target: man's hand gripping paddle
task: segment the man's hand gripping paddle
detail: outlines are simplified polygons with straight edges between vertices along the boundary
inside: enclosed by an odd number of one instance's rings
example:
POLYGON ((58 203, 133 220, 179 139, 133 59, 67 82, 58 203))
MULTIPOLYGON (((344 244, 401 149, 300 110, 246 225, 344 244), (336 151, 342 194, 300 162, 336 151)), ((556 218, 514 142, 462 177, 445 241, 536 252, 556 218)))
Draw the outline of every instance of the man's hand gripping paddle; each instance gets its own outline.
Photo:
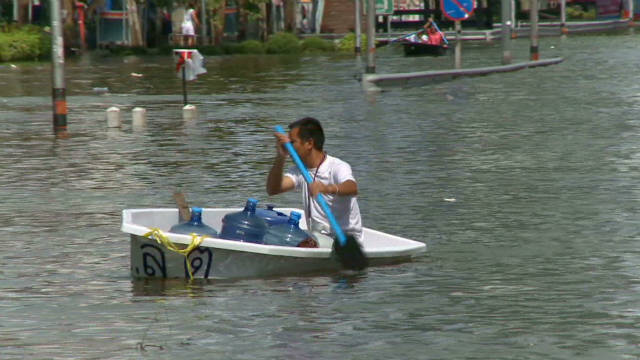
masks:
MULTIPOLYGON (((321 206, 328 218, 331 226, 336 235, 336 239, 333 243, 333 251, 339 261, 346 269, 355 270, 362 270, 368 266, 368 260, 363 251, 358 241, 352 235, 346 236, 332 213, 322 194, 318 192, 316 199, 321 206)), ((311 184, 313 180, 306 167, 302 161, 291 143, 287 142, 285 146, 291 157, 302 174, 307 184, 311 184)), ((281 126, 276 126, 275 131, 279 133, 286 134, 284 130, 281 126)))

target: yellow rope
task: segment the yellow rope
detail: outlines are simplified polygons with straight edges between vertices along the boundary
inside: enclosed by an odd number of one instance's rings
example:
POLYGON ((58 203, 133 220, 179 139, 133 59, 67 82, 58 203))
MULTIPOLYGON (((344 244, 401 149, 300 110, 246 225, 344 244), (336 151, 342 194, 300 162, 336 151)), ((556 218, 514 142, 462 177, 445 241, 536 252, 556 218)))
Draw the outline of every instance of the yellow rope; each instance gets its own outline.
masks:
POLYGON ((178 248, 176 244, 171 241, 169 237, 165 234, 158 228, 151 228, 150 231, 143 235, 145 237, 156 241, 160 244, 164 245, 168 249, 172 251, 176 252, 184 256, 186 261, 187 266, 189 275, 191 280, 193 279, 193 275, 192 268, 190 262, 188 258, 189 253, 196 248, 201 244, 205 237, 206 236, 198 236, 197 234, 193 233, 190 234, 191 238, 191 242, 186 248, 182 249, 178 248))

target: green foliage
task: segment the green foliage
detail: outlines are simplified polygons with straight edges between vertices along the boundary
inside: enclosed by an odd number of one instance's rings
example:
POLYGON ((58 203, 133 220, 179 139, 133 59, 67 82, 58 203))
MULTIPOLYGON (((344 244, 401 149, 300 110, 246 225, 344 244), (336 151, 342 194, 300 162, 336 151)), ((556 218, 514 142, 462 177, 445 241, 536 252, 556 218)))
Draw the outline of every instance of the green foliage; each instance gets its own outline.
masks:
POLYGON ((294 34, 288 33, 283 33, 274 34, 268 41, 266 45, 266 52, 270 54, 297 54, 301 52, 301 48, 299 39, 294 34))
POLYGON ((262 42, 255 40, 248 40, 241 43, 240 42, 239 49, 240 53, 249 54, 263 54, 265 51, 265 47, 262 42))
POLYGON ((319 37, 310 37, 304 39, 301 44, 301 48, 304 53, 311 53, 330 52, 335 50, 335 47, 332 41, 325 40, 319 37))
POLYGON ((0 61, 4 62, 8 61, 25 60, 35 60, 50 56, 51 50, 51 38, 49 34, 42 32, 40 28, 36 26, 25 26, 18 28, 11 27, 9 32, 0 32, 0 61))
MULTIPOLYGON (((355 33, 349 33, 338 42, 338 50, 344 52, 353 52, 355 48, 356 41, 356 37, 355 33)), ((366 34, 361 34, 361 49, 366 49, 367 45, 367 38, 366 34)))
POLYGON ((210 46, 203 46, 198 48, 198 50, 201 54, 205 56, 209 56, 224 55, 225 51, 223 47, 221 46, 214 46, 208 45, 210 46))
POLYGON ((592 20, 596 20, 596 7, 588 7, 588 10, 586 10, 580 5, 567 6, 567 17, 570 19, 592 20))

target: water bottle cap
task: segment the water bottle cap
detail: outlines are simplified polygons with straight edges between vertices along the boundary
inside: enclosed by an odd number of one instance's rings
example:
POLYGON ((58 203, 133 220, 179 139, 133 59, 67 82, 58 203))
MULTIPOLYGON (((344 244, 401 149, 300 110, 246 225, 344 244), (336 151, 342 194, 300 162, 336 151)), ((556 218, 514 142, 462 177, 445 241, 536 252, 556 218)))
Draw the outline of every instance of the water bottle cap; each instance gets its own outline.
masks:
POLYGON ((301 215, 300 213, 295 211, 291 211, 290 216, 293 219, 299 221, 301 219, 301 215))
POLYGON ((254 205, 258 205, 256 204, 260 201, 254 198, 248 198, 247 202, 252 204, 254 205))
POLYGON ((191 207, 191 211, 195 213, 202 213, 202 210, 204 210, 200 207, 191 207))

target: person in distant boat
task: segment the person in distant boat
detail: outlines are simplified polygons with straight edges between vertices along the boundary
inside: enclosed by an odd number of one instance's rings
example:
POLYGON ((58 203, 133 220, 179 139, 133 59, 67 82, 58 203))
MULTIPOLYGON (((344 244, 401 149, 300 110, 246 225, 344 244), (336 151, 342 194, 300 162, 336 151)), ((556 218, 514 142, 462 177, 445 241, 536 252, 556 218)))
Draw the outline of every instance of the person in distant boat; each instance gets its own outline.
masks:
POLYGON ((183 37, 183 45, 190 47, 195 46, 195 27, 200 25, 196 15, 195 6, 194 2, 190 2, 187 9, 185 10, 184 17, 183 21, 181 25, 181 29, 183 37))
POLYGON ((323 194, 325 199, 338 223, 346 234, 353 235, 357 240, 362 240, 362 229, 360 212, 357 200, 358 186, 352 172, 350 165, 344 161, 329 155, 323 149, 325 139, 323 129, 319 121, 314 118, 306 117, 289 124, 289 136, 279 133, 275 133, 277 150, 275 159, 267 179, 266 188, 268 195, 274 195, 296 189, 302 192, 304 209, 308 227, 313 235, 318 241, 320 247, 331 247, 334 235, 330 223, 321 206, 316 200, 316 194, 323 194), (288 153, 284 145, 289 140, 312 176, 313 182, 307 186, 303 176, 299 169, 294 165, 284 172, 284 165, 288 153))
POLYGON ((436 28, 430 19, 424 26, 425 31, 426 39, 424 35, 422 41, 428 44, 433 45, 441 46, 444 41, 442 34, 436 28))

